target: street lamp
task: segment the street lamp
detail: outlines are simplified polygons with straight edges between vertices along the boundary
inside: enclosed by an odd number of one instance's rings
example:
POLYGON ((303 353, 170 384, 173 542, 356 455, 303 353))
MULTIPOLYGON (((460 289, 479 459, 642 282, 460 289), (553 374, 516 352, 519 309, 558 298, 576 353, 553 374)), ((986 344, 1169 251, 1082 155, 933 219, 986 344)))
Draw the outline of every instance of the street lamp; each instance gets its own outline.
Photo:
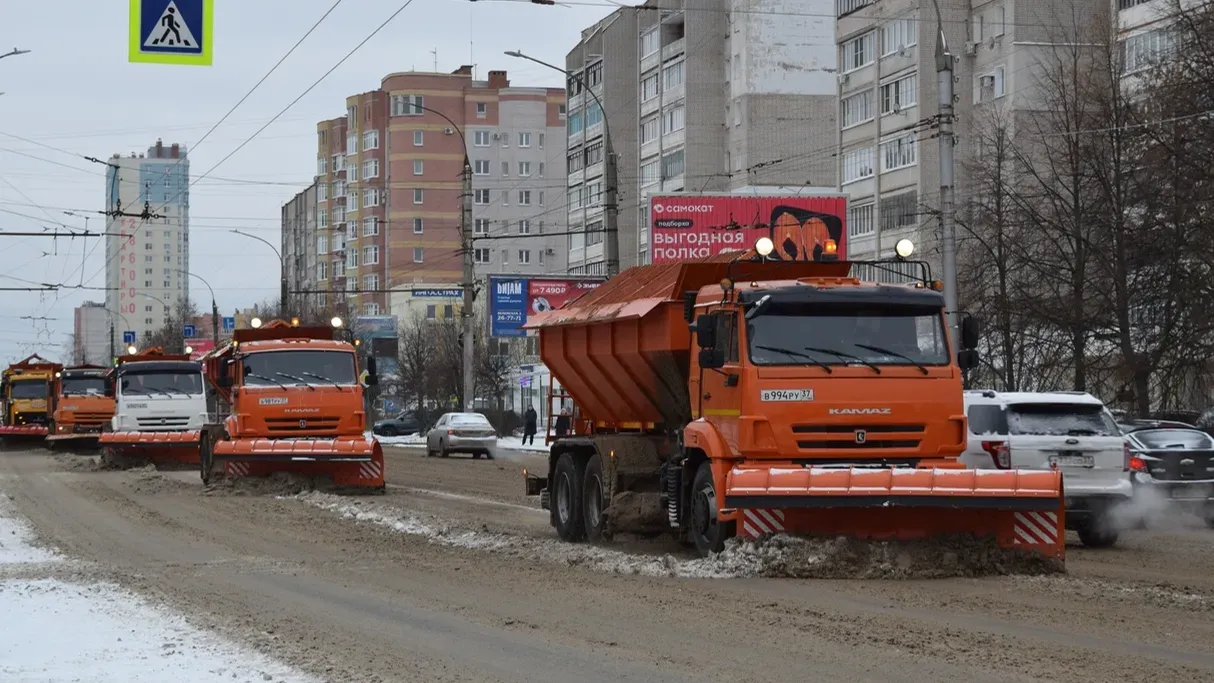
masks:
POLYGON ((231 232, 240 235, 262 242, 272 249, 280 262, 280 317, 286 318, 288 309, 288 281, 287 277, 286 264, 278 247, 269 241, 255 235, 243 232, 237 229, 232 229, 231 232))
POLYGON ((216 301, 214 291, 209 282, 197 274, 180 269, 173 268, 176 272, 197 278, 208 288, 212 298, 212 324, 213 342, 217 348, 219 344, 219 315, 216 301))
POLYGON ((598 94, 579 76, 565 69, 525 54, 520 51, 515 50, 504 52, 508 56, 524 59, 564 74, 568 78, 574 79, 594 100, 603 116, 603 134, 605 154, 605 193, 603 206, 605 215, 604 266, 608 277, 616 275, 619 269, 619 253, 617 193, 618 189, 617 164, 605 108, 598 94))
POLYGON ((28 54, 31 50, 23 50, 15 48, 8 53, 0 54, 0 59, 17 55, 28 54))

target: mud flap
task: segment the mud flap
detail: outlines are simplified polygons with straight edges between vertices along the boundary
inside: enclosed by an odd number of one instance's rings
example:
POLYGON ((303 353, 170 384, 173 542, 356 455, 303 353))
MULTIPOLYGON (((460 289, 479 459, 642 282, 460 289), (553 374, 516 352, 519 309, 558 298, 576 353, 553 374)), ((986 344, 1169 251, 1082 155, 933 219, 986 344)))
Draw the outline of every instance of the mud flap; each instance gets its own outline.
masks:
POLYGON ((221 463, 223 476, 231 478, 240 477, 266 477, 278 472, 288 473, 308 477, 327 476, 338 488, 381 493, 386 487, 384 461, 382 447, 377 440, 363 437, 329 439, 225 439, 214 442, 211 457, 216 464, 221 463))
POLYGON ((724 508, 739 510, 738 536, 753 538, 776 534, 853 536, 858 538, 910 540, 951 534, 994 537, 1001 547, 1033 552, 1059 560, 1065 557, 1065 513, 1061 473, 1052 471, 903 468, 802 467, 790 464, 774 466, 737 466, 728 473, 724 508))

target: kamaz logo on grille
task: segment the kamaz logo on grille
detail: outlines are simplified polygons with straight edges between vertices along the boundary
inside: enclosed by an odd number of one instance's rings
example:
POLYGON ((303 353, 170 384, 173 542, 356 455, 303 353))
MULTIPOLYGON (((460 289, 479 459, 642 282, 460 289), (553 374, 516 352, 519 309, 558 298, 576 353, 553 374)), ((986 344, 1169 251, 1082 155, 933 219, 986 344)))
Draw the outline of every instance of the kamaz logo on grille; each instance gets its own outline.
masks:
POLYGON ((828 410, 828 414, 833 415, 887 415, 892 413, 892 409, 888 408, 832 408, 828 410))
POLYGON ((867 434, 866 430, 856 430, 854 434, 854 439, 857 444, 861 444, 866 443, 866 438, 867 434))

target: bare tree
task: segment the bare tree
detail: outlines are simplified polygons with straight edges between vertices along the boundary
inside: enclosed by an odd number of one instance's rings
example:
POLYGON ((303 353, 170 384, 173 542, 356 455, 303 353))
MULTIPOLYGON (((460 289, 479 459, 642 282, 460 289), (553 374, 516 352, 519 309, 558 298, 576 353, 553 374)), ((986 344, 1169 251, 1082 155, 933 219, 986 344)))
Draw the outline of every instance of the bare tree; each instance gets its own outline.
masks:
POLYGON ((186 343, 184 335, 184 326, 189 324, 199 315, 198 310, 192 301, 179 299, 175 304, 169 317, 162 327, 154 332, 145 334, 141 342, 141 348, 160 347, 167 353, 184 353, 186 343))

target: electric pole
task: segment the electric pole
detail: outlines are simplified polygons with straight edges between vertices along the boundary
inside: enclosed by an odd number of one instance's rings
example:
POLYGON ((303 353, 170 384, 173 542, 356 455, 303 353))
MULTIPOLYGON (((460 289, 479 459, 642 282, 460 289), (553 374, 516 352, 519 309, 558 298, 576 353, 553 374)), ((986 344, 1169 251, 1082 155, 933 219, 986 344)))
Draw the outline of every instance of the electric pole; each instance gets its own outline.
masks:
POLYGON ((955 227, 954 184, 954 160, 955 144, 953 132, 954 114, 954 58, 947 45, 937 4, 938 31, 936 49, 936 60, 938 87, 940 202, 942 242, 942 264, 945 301, 949 337, 954 349, 958 341, 958 320, 957 261, 955 227))
POLYGON ((472 227, 473 173, 471 164, 465 152, 462 180, 460 227, 463 261, 463 283, 462 334, 463 410, 472 411, 474 406, 473 394, 474 390, 474 367, 475 311, 474 307, 476 278, 475 277, 472 227))

